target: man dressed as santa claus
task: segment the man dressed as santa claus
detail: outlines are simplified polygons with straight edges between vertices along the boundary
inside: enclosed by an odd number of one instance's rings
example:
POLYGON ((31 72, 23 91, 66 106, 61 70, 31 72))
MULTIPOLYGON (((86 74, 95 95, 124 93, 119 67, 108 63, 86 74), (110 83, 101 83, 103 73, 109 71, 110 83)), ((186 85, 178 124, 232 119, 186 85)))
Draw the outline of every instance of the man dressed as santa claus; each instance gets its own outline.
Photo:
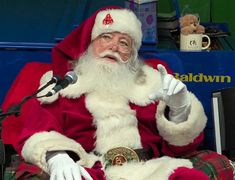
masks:
MULTIPOLYGON (((62 74, 71 69, 75 72, 78 79, 76 83, 72 84, 52 96, 30 101, 30 108, 21 134, 18 141, 17 149, 26 162, 36 165, 53 180, 79 180, 83 178, 87 180, 168 180, 210 179, 203 171, 195 169, 191 161, 181 157, 194 151, 203 140, 203 129, 205 128, 207 119, 201 103, 186 87, 182 82, 174 78, 164 62, 155 60, 156 67, 154 68, 138 57, 138 51, 141 45, 142 35, 140 22, 132 11, 125 9, 111 8, 98 11, 53 49, 53 71, 47 72, 41 79, 41 84, 49 81, 54 74, 62 74)), ((44 95, 53 88, 53 84, 38 95, 44 95)))

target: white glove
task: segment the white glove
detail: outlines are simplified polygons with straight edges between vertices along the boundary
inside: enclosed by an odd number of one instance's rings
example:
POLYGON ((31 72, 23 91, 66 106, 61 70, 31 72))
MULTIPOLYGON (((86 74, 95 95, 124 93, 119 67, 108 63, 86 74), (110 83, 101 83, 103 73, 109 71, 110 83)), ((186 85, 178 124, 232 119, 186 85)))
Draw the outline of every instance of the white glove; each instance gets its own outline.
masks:
POLYGON ((81 176, 82 176, 86 179, 84 180, 93 180, 92 178, 86 170, 81 166, 77 164, 70 158, 68 154, 64 152, 60 152, 52 157, 48 160, 48 164, 50 173, 50 180, 82 180, 81 176))
POLYGON ((151 94, 149 96, 150 99, 155 101, 156 100, 161 100, 163 101, 169 106, 170 110, 169 115, 169 119, 174 122, 179 123, 186 120, 189 113, 191 103, 190 102, 186 85, 179 80, 173 77, 175 76, 168 74, 164 66, 160 64, 158 66, 159 73, 160 72, 162 84, 162 89, 151 94))

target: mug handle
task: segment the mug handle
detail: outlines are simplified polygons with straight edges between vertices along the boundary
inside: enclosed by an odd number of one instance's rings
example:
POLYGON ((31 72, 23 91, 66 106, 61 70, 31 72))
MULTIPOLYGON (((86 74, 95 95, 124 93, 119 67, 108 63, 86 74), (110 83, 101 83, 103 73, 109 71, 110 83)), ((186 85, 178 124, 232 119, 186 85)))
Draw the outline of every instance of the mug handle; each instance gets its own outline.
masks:
POLYGON ((206 46, 202 47, 202 50, 204 50, 208 48, 210 46, 211 42, 210 37, 207 35, 203 34, 202 36, 202 40, 205 36, 206 39, 207 37, 208 43, 206 46))

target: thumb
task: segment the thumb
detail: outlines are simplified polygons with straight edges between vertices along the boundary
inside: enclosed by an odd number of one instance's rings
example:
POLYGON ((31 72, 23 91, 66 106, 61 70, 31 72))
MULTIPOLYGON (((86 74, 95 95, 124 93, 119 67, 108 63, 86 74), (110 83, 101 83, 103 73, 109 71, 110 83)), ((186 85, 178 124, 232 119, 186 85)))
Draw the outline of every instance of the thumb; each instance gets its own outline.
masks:
POLYGON ((158 71, 159 71, 161 75, 167 75, 168 74, 166 69, 162 64, 158 64, 157 69, 158 67, 158 71))

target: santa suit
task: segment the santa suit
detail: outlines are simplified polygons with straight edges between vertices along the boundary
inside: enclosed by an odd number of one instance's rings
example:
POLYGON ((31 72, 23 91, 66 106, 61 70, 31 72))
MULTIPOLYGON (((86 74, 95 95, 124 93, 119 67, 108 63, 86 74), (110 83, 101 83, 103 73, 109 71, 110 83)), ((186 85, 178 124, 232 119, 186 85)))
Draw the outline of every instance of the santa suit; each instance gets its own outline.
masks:
MULTIPOLYGON (((175 179, 183 177, 187 178, 192 164, 189 160, 170 157, 180 157, 196 149, 203 139, 203 130, 206 124, 206 117, 202 105, 192 93, 189 93, 191 104, 191 108, 188 116, 185 121, 178 124, 170 121, 167 116, 167 107, 163 101, 158 101, 154 102, 149 99, 150 94, 161 89, 161 80, 159 72, 148 65, 143 65, 142 70, 146 77, 144 83, 140 84, 134 81, 130 82, 123 93, 119 94, 118 93, 106 92, 104 86, 103 91, 88 91, 87 84, 94 82, 88 81, 85 76, 81 75, 77 83, 69 86, 58 94, 48 98, 27 102, 29 107, 21 134, 17 139, 15 145, 17 151, 21 154, 25 161, 36 165, 49 174, 49 170, 46 158, 47 151, 59 151, 74 152, 69 155, 75 155, 74 160, 81 165, 87 168, 87 170, 94 179, 100 180, 107 179, 111 180, 122 179, 134 180, 151 179, 175 179), (121 166, 110 166, 104 169, 107 162, 103 158, 106 152, 111 149, 119 146, 134 149, 150 148, 153 154, 150 160, 138 162, 129 162, 125 163, 121 166)), ((69 35, 53 49, 53 56, 52 69, 54 74, 64 74, 68 69, 68 61, 78 59, 82 53, 86 50, 91 40, 91 32, 95 21, 96 13, 89 18, 69 35)), ((113 20, 115 27, 124 31, 131 27, 141 30, 129 24, 133 21, 121 22, 122 18, 117 17, 113 20), (115 25, 119 20, 122 25, 115 25)), ((141 33, 126 33, 133 35, 138 49, 141 42, 141 33)), ((42 84, 46 82, 52 77, 52 72, 47 72, 42 79, 42 84)), ((194 179, 206 178, 204 174, 196 171, 194 179)), ((97 29, 92 35, 92 37, 97 35, 102 28, 96 25, 97 29)), ((48 92, 54 86, 52 85, 41 94, 48 92)), ((119 12, 115 15, 119 16, 119 12)), ((99 22, 103 22, 102 18, 99 22)))
MULTIPOLYGON (((100 176, 103 172, 105 162, 102 156, 109 150, 116 147, 126 147, 134 149, 151 148, 153 152, 153 158, 145 162, 132 162, 126 163, 122 166, 110 166, 105 171, 105 176, 109 179, 113 180, 122 178, 127 179, 147 179, 151 178, 160 179, 168 179, 174 170, 180 167, 193 168, 190 160, 170 158, 171 157, 179 157, 188 153, 196 149, 201 142, 203 137, 202 132, 206 124, 206 117, 202 105, 194 95, 190 92, 191 109, 187 118, 184 122, 177 124, 168 120, 165 114, 166 106, 163 101, 151 102, 148 97, 150 93, 161 88, 160 72, 145 64, 142 69, 146 76, 146 81, 144 84, 130 83, 125 92, 119 95, 103 93, 89 92, 87 89, 87 80, 85 76, 81 75, 78 82, 72 85, 60 92, 60 96, 56 95, 50 98, 41 99, 42 106, 38 100, 32 100, 27 120, 23 129, 18 146, 18 151, 21 152, 25 160, 34 164, 42 168, 45 172, 49 172, 46 161, 46 151, 53 151, 64 150, 74 152, 80 159, 78 163, 88 168, 88 171, 94 179, 100 176), (102 167, 96 171, 89 170, 96 162, 101 162, 102 167), (98 152, 99 156, 94 155, 94 151, 98 152)), ((45 75, 45 81, 51 78, 49 73, 45 75)), ((46 93, 50 87, 45 90, 46 93)))

